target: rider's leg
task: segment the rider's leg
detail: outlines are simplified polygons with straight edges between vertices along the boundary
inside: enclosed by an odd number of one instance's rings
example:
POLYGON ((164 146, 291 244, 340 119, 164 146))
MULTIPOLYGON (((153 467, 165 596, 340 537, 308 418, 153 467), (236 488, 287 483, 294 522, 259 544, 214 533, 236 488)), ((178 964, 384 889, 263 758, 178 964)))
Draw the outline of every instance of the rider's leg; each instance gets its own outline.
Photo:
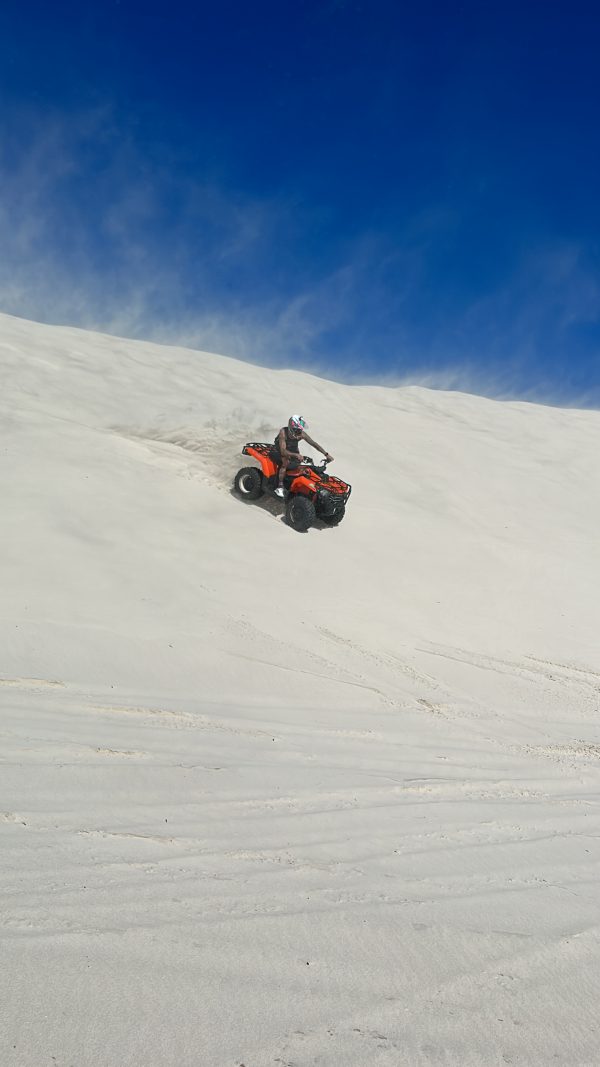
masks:
POLYGON ((282 488, 284 479, 287 473, 287 463, 283 458, 279 468, 278 479, 278 486, 282 488))
POLYGON ((288 457, 287 460, 282 458, 279 469, 278 480, 278 485, 275 491, 276 495, 280 496, 284 495, 283 483, 289 469, 293 470, 300 465, 300 460, 293 457, 288 457))

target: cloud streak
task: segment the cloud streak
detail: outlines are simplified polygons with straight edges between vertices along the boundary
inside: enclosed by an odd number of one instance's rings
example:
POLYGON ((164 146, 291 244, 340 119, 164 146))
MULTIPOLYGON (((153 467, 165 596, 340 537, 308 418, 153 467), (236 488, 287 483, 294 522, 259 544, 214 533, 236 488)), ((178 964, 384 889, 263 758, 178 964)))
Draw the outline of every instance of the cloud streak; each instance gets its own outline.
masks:
POLYGON ((432 249, 441 230, 448 241, 458 214, 450 205, 435 204, 406 223, 402 233, 366 232, 340 243, 328 257, 311 256, 309 237, 318 244, 322 219, 292 196, 250 197, 207 170, 200 179, 162 145, 144 151, 111 106, 69 116, 14 112, 0 124, 0 309, 15 315, 214 351, 271 366, 297 365, 338 380, 408 382, 501 396, 600 405, 600 369, 591 389, 569 372, 568 345, 576 343, 577 329, 597 327, 600 290, 597 272, 584 245, 565 242, 529 250, 506 279, 476 300, 457 300, 452 306, 438 307, 439 281, 432 276, 432 249))

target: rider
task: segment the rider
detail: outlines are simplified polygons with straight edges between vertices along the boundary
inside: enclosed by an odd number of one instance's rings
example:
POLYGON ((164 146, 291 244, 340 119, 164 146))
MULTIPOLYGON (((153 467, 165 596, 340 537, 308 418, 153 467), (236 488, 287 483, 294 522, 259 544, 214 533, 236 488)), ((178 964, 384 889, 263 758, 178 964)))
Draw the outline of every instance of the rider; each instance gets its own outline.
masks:
POLYGON ((304 440, 311 446, 324 455, 327 462, 331 462, 334 458, 328 453, 306 433, 306 422, 302 415, 291 415, 287 427, 282 427, 275 439, 275 448, 280 457, 280 463, 278 481, 278 486, 275 490, 275 494, 280 497, 284 497, 283 481, 288 469, 297 468, 302 463, 302 458, 299 453, 299 441, 304 440))

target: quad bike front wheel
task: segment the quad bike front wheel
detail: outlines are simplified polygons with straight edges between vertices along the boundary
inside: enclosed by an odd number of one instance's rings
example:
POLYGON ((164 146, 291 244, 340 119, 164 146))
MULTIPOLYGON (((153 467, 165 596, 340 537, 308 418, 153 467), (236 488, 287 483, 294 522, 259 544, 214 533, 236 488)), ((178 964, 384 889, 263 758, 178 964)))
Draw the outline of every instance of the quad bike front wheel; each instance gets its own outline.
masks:
POLYGON ((291 493, 288 497, 286 505, 286 521, 292 528, 299 532, 305 532, 314 523, 316 515, 314 503, 308 497, 298 494, 291 493))
POLYGON ((248 467, 239 470, 234 479, 234 487, 240 496, 248 500, 255 500, 262 496, 264 492, 262 481, 262 473, 257 467, 248 467))
POLYGON ((332 514, 319 516, 321 521, 329 526, 337 526, 343 520, 345 513, 345 505, 338 506, 332 514))

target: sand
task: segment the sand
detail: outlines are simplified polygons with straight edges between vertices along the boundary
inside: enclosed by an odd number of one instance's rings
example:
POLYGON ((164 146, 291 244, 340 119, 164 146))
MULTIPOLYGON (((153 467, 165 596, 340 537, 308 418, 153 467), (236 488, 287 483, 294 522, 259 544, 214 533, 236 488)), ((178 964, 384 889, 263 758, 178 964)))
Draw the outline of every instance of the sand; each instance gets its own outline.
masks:
POLYGON ((292 371, 272 371, 212 355, 0 317, 0 591, 0 1063, 9 1067, 396 1067, 400 1065, 600 1065, 600 538, 600 413, 504 402, 418 388, 350 387, 292 371), (354 486, 346 517, 338 528, 296 533, 284 524, 280 501, 241 502, 230 491, 245 440, 271 440, 292 411, 306 415, 311 435, 336 457, 331 469, 354 486))

